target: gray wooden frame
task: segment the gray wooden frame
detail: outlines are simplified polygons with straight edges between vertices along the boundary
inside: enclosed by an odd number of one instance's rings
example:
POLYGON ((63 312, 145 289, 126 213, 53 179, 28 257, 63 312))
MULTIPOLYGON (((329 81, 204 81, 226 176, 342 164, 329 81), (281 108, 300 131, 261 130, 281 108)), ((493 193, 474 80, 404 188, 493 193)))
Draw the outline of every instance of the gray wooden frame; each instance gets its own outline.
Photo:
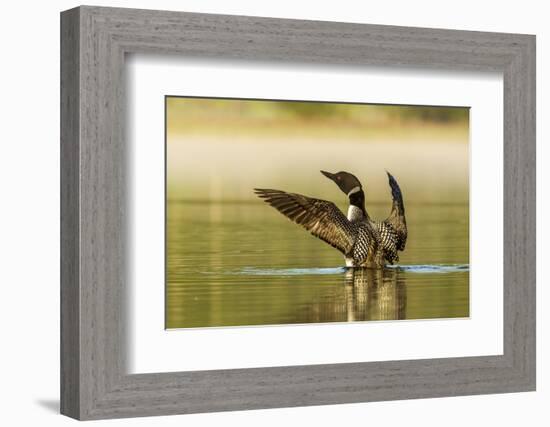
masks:
POLYGON ((61 13, 61 412, 78 420, 299 406, 475 394, 527 391, 535 389, 535 36, 525 35, 337 23, 83 6, 61 13), (126 174, 124 54, 136 52, 177 54, 192 57, 235 58, 327 64, 411 66, 453 70, 488 70, 504 73, 504 355, 493 356, 224 370, 128 375, 125 370, 125 290, 127 274, 126 253, 126 174))

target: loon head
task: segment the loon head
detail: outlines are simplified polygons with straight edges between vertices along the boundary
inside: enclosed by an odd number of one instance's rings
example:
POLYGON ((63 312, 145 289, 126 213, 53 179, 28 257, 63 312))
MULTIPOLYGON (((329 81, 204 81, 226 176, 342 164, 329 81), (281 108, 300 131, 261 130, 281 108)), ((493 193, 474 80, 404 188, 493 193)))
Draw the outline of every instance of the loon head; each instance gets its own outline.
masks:
POLYGON ((342 171, 333 174, 325 171, 321 171, 322 174, 336 183, 342 192, 349 196, 362 190, 362 186, 359 180, 352 174, 348 172, 342 171))

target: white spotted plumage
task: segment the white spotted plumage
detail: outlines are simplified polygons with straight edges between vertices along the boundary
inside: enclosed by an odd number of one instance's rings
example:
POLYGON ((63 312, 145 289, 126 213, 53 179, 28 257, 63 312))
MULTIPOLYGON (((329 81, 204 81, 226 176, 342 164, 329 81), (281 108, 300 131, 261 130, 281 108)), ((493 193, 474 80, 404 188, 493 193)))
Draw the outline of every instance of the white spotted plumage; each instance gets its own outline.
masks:
POLYGON ((350 222, 355 222, 363 219, 363 214, 362 210, 358 207, 353 205, 350 205, 348 209, 347 218, 350 222))

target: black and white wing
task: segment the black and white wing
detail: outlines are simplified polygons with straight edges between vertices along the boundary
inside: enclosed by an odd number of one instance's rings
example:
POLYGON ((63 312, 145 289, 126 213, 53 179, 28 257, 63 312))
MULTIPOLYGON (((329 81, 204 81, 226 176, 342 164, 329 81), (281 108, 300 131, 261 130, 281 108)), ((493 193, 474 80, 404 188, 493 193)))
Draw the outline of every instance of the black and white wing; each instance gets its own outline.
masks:
POLYGON ((407 228, 405 216, 405 211, 401 189, 393 176, 388 171, 387 173, 392 194, 392 199, 393 199, 391 212, 388 218, 383 222, 390 226, 394 232, 395 246, 397 250, 404 251, 407 238, 407 228))
POLYGON ((255 193, 267 203, 274 207, 281 213, 294 222, 302 226, 313 235, 328 243, 345 254, 349 254, 352 250, 354 245, 356 236, 355 227, 338 208, 334 203, 325 200, 317 199, 294 193, 288 193, 283 191, 271 189, 254 189, 255 193))

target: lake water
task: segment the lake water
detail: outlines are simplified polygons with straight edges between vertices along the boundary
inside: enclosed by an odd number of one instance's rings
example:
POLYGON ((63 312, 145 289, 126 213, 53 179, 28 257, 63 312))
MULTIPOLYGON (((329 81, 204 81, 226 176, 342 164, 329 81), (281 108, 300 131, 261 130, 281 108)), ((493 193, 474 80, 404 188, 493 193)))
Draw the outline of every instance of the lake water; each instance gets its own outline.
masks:
MULTIPOLYGON (((399 265, 382 270, 345 270, 342 254, 291 222, 265 203, 200 203, 169 201, 167 205, 166 312, 166 328, 206 327, 413 319, 469 317, 469 243, 468 204, 429 205, 406 205, 409 234, 406 250, 401 253, 399 265)), ((389 211, 389 205, 370 205, 366 204, 369 212, 375 218, 384 218, 389 211)))

